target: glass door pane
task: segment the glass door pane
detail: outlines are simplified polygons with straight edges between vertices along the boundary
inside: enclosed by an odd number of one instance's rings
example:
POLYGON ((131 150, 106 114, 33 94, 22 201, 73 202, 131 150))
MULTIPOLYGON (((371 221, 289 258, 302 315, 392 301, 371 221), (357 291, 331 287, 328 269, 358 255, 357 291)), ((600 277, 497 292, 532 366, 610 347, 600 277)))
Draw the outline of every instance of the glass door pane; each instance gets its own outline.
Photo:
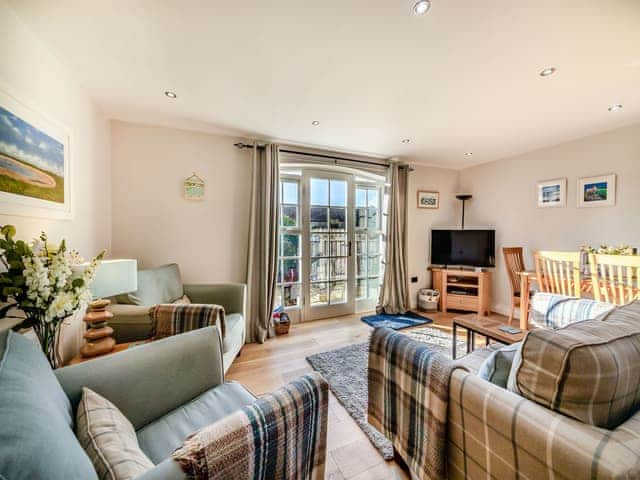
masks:
POLYGON ((341 315, 353 312, 355 294, 350 291, 354 279, 350 245, 352 232, 349 201, 352 184, 348 175, 310 172, 308 176, 308 205, 302 208, 308 208, 309 268, 308 282, 309 300, 304 316, 305 320, 341 315))
POLYGON ((280 232, 278 256, 278 265, 276 295, 273 308, 284 307, 292 318, 299 318, 299 310, 301 306, 302 274, 302 241, 300 212, 301 205, 300 182, 297 178, 281 175, 280 182, 280 232))
POLYGON ((377 302, 383 273, 382 218, 382 186, 378 184, 357 184, 355 188, 355 207, 354 211, 355 219, 356 261, 356 280, 357 310, 362 311, 374 308, 377 302))

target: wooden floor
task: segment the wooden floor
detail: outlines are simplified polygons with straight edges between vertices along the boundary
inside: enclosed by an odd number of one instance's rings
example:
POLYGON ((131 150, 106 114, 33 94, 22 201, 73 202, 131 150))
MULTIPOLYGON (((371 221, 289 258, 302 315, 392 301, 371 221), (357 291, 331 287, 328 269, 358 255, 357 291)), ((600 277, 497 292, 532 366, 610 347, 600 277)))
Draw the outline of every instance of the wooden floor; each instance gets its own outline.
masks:
MULTIPOLYGON (((313 371, 304 358, 309 355, 334 349, 351 344, 367 341, 371 329, 359 319, 363 314, 359 314, 293 325, 289 334, 271 339, 264 344, 248 344, 243 348, 241 356, 235 360, 227 374, 227 380, 237 380, 257 395, 270 392, 302 374, 313 371)), ((382 480, 407 479, 410 477, 393 461, 385 461, 351 417, 331 393, 329 402, 327 479, 336 480, 382 480)), ((432 313, 428 316, 435 321, 430 326, 451 332, 451 319, 459 314, 432 313)))

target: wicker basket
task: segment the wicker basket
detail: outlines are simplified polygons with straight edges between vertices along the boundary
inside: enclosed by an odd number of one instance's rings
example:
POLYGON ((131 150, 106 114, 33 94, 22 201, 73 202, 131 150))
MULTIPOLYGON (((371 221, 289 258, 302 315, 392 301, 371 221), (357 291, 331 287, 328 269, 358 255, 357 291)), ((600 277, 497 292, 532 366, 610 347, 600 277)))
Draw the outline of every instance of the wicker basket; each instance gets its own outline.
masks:
POLYGON ((279 317, 275 319, 274 325, 277 335, 284 335, 288 334, 290 325, 290 319, 287 313, 283 311, 279 317))
POLYGON ((289 333, 290 323, 291 322, 284 323, 276 322, 274 326, 277 335, 285 335, 289 333))

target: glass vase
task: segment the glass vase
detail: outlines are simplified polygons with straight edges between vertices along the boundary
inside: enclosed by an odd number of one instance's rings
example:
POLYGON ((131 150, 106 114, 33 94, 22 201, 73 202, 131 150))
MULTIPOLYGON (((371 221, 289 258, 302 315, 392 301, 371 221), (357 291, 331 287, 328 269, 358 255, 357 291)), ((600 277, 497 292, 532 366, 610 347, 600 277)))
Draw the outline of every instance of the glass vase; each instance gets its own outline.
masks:
POLYGON ((59 322, 54 321, 46 322, 43 315, 28 315, 28 319, 33 326, 33 329, 40 343, 42 349, 53 370, 59 366, 57 353, 58 341, 58 328, 59 322))

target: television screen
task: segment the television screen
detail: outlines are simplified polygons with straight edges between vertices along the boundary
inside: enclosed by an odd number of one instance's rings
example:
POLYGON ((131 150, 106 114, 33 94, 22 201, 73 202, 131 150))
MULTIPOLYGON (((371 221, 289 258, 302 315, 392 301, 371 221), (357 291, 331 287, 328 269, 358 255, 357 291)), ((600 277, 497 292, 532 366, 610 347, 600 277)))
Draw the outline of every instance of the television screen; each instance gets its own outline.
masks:
POLYGON ((431 263, 435 265, 440 265, 486 267, 495 267, 495 230, 432 230, 431 241, 431 263))

